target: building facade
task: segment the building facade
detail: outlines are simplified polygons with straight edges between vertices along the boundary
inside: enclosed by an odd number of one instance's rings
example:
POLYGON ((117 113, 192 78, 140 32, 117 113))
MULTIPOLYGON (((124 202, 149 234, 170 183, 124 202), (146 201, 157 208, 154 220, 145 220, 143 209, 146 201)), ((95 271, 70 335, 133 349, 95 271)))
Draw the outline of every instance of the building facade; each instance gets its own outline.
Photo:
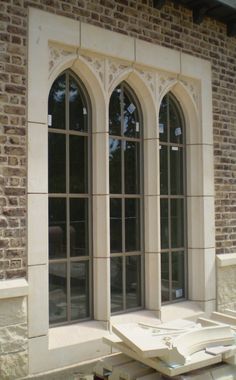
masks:
POLYGON ((206 17, 200 25, 193 24, 192 11, 175 2, 167 1, 159 10, 151 0, 55 1, 37 0, 33 1, 11 0, 0 3, 1 34, 0 38, 1 56, 1 137, 1 182, 0 331, 2 341, 0 359, 4 379, 14 379, 88 361, 110 353, 109 348, 101 342, 113 322, 144 319, 149 321, 191 316, 201 312, 209 312, 235 306, 236 259, 235 254, 235 161, 236 37, 228 36, 225 23, 206 17))

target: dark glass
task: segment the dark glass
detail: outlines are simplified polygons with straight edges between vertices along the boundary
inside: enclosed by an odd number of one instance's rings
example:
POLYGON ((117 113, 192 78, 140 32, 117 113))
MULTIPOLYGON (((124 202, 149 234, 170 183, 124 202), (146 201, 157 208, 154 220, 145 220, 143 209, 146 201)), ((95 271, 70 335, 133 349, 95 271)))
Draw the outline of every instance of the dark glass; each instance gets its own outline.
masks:
POLYGON ((70 193, 88 193, 88 138, 83 136, 70 135, 69 139, 70 145, 70 160, 69 164, 70 172, 70 193))
POLYGON ((66 258, 66 249, 67 243, 66 245, 67 238, 66 229, 67 231, 66 222, 66 198, 49 198, 49 258, 51 259, 66 258))
POLYGON ((111 253, 117 253, 122 252, 122 200, 113 198, 114 199, 110 199, 110 249, 111 253))
POLYGON ((183 140, 183 128, 179 110, 174 100, 170 97, 169 98, 169 115, 170 135, 170 142, 173 143, 182 144, 183 140))
POLYGON ((136 308, 141 306, 141 256, 129 256, 127 257, 126 258, 126 308, 129 309, 136 308))
POLYGON ((122 310, 123 308, 123 282, 122 261, 122 257, 115 257, 111 258, 111 267, 110 271, 111 275, 111 312, 118 312, 122 310))
POLYGON ((128 194, 138 194, 140 191, 140 180, 139 176, 140 170, 139 148, 140 144, 138 142, 134 142, 126 141, 124 146, 125 150, 124 150, 125 172, 125 193, 128 194))
POLYGON ((121 88, 119 85, 113 92, 110 99, 109 108, 109 131, 110 135, 115 135, 120 136, 121 134, 121 88))
POLYGON ((172 248, 179 248, 184 246, 184 203, 183 199, 172 199, 171 202, 171 244, 172 248))
POLYGON ((110 193, 115 194, 121 194, 122 190, 121 179, 121 141, 119 140, 110 138, 109 141, 109 175, 110 193))
POLYGON ((134 101, 128 93, 126 89, 124 87, 123 94, 123 123, 123 132, 126 137, 132 137, 139 138, 140 133, 139 128, 140 130, 139 121, 137 107, 134 101))
POLYGON ((184 286, 185 281, 185 277, 184 258, 184 252, 173 252, 171 256, 172 256, 172 298, 173 300, 183 298, 185 297, 185 291, 184 293, 185 284, 184 286))
POLYGON ((66 269, 66 264, 57 263, 53 264, 49 264, 49 320, 50 324, 53 324, 65 322, 67 319, 67 292, 66 269))
POLYGON ((88 239, 88 200, 81 198, 71 198, 70 201, 70 253, 71 257, 80 256, 85 256, 89 255, 88 239))
POLYGON ((61 129, 65 129, 65 105, 66 83, 66 77, 64 73, 63 75, 59 76, 54 82, 52 86, 49 94, 48 105, 49 123, 48 124, 49 128, 61 129))
POLYGON ((138 199, 125 199, 125 252, 138 251, 140 251, 140 200, 138 199))
POLYGON ((170 296, 169 279, 169 253, 162 253, 161 256, 161 292, 162 302, 166 302, 170 300, 170 296))
POLYGON ((72 262, 71 265, 70 281, 71 287, 71 320, 83 319, 89 317, 89 265, 88 261, 79 262, 72 262))
POLYGON ((160 153, 160 191, 161 195, 168 195, 168 147, 164 145, 160 145, 159 149, 160 153))
POLYGON ((166 199, 162 199, 160 200, 161 210, 161 249, 165 249, 169 248, 169 233, 168 214, 168 200, 166 199))
POLYGON ((78 84, 73 77, 70 76, 69 79, 69 128, 70 130, 81 131, 86 131, 88 130, 87 123, 88 116, 87 115, 88 110, 86 105, 81 94, 78 84))
POLYGON ((183 150, 181 147, 173 146, 171 147, 170 148, 170 170, 171 194, 174 195, 183 195, 183 150))
POLYGON ((167 96, 165 96, 162 101, 160 106, 159 119, 159 135, 160 141, 168 142, 167 141, 168 137, 167 128, 167 114, 168 110, 167 103, 167 96))
POLYGON ((64 134, 53 133, 49 133, 48 140, 48 175, 49 189, 49 193, 66 193, 66 138, 64 134))

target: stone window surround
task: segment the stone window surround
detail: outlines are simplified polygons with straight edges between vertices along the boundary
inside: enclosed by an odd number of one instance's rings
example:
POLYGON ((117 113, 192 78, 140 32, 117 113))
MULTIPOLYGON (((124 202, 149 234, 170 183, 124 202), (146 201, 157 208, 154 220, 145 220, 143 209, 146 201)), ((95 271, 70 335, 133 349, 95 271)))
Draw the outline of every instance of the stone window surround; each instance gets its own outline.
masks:
POLYGON ((215 246, 214 201, 213 144, 211 77, 211 67, 209 62, 177 51, 152 44, 74 20, 30 8, 29 16, 28 75, 28 277, 29 290, 28 303, 29 338, 29 374, 73 364, 104 355, 110 350, 102 344, 101 337, 108 333, 106 329, 110 322, 109 251, 109 195, 108 136, 108 107, 110 95, 114 89, 122 80, 126 80, 137 96, 142 108, 144 127, 144 152, 145 244, 145 301, 146 315, 162 317, 160 277, 160 258, 159 225, 159 149, 158 120, 159 106, 164 95, 171 90, 180 102, 186 122, 188 233, 188 299, 197 303, 204 311, 209 312, 215 308, 215 246), (63 343, 55 339, 55 329, 49 330, 48 319, 48 195, 47 172, 47 101, 50 88, 58 74, 70 67, 84 82, 92 102, 93 180, 94 301, 94 321, 68 326, 65 331, 66 337, 63 343))

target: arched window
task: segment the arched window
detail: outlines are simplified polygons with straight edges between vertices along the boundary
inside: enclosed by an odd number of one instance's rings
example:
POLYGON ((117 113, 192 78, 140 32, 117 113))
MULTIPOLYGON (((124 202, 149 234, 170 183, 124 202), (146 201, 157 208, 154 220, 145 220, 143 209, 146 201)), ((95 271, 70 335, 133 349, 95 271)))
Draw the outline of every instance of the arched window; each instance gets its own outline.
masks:
POLYGON ((181 299, 186 298, 186 197, 185 174, 185 130, 183 117, 179 103, 173 95, 169 93, 163 98, 160 109, 159 122, 160 150, 160 194, 161 216, 161 273, 162 295, 162 302, 170 302, 181 299))
POLYGON ((142 133, 140 112, 140 108, 137 100, 128 86, 124 82, 115 88, 111 96, 109 107, 109 144, 110 202, 110 241, 111 263, 111 312, 114 313, 134 309, 141 308, 143 304, 143 248, 142 215, 143 194, 141 162, 142 152, 142 133))
POLYGON ((90 121, 91 114, 88 97, 83 85, 70 71, 66 71, 55 80, 50 90, 48 102, 48 170, 49 202, 49 316, 50 324, 61 324, 90 318, 91 313, 91 300, 90 287, 91 275, 91 183, 90 156, 91 152, 90 121))

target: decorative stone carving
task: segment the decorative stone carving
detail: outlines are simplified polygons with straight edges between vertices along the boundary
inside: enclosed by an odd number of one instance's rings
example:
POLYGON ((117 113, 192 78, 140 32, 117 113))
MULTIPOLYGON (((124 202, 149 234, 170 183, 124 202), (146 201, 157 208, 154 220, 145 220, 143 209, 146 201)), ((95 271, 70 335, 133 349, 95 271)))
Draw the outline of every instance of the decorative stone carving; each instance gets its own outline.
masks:
POLYGON ((163 73, 159 75, 158 82, 159 97, 162 98, 165 93, 169 91, 165 91, 175 84, 177 80, 176 76, 168 74, 163 73))
POLYGON ((108 72, 108 88, 110 88, 113 82, 114 83, 118 77, 121 77, 124 72, 130 69, 130 65, 117 61, 112 60, 108 60, 107 62, 108 72))
POLYGON ((104 87, 105 81, 105 59, 100 57, 89 55, 87 55, 83 54, 79 57, 83 59, 96 75, 99 79, 100 81, 103 85, 104 87))
POLYGON ((52 45, 50 46, 49 47, 49 72, 50 72, 57 66, 59 62, 63 60, 69 56, 75 56, 75 50, 67 50, 62 47, 53 45, 52 45))
POLYGON ((155 77, 156 77, 154 72, 143 70, 138 69, 137 72, 141 77, 145 83, 146 85, 150 90, 154 97, 155 95, 155 77))
POLYGON ((199 108, 200 100, 200 90, 199 86, 197 82, 189 79, 181 79, 180 81, 186 88, 191 97, 197 108, 199 108))

